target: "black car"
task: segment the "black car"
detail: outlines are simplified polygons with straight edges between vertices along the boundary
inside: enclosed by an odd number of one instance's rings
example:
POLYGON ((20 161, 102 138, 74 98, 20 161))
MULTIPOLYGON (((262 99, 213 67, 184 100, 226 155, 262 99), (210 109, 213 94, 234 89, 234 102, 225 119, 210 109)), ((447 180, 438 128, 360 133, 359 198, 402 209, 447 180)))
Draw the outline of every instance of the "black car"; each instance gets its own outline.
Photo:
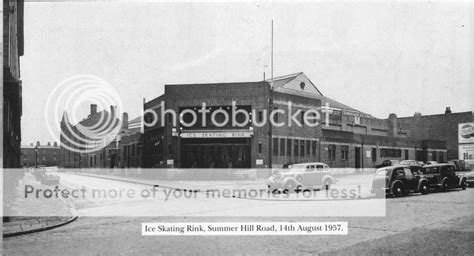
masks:
POLYGON ((447 163, 445 164, 433 164, 422 167, 422 172, 426 178, 429 182, 429 187, 441 190, 446 191, 453 188, 459 188, 466 189, 466 181, 467 183, 466 177, 459 177, 456 173, 456 167, 452 164, 447 163))
POLYGON ((377 170, 373 180, 371 192, 375 194, 378 198, 386 194, 395 196, 395 197, 419 192, 420 193, 425 194, 429 192, 429 183, 427 179, 422 175, 414 174, 407 166, 403 165, 397 165, 395 166, 385 167, 377 170))
POLYGON ((376 168, 382 168, 384 167, 397 165, 400 161, 398 160, 384 160, 381 164, 377 165, 376 164, 376 168))

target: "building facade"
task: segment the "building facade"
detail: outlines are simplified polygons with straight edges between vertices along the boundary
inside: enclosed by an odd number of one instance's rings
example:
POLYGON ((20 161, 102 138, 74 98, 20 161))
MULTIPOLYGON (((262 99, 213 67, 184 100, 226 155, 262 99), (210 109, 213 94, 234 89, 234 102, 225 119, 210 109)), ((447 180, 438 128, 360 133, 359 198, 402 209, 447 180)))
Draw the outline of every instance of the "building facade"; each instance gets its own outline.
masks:
POLYGON ((45 166, 61 166, 60 157, 60 148, 55 141, 52 145, 49 141, 46 145, 42 145, 38 142, 35 144, 31 143, 30 145, 23 145, 21 148, 21 167, 34 167, 42 165, 45 166))
POLYGON ((2 154, 3 158, 3 167, 8 168, 16 168, 20 167, 21 124, 22 108, 22 86, 20 68, 20 56, 23 56, 24 50, 23 16, 24 0, 16 1, 4 1, 3 4, 3 92, 3 109, 2 113, 3 117, 3 150, 2 154))
POLYGON ((443 140, 411 138, 408 130, 398 122, 395 114, 391 114, 388 119, 379 119, 324 96, 316 85, 303 72, 264 81, 235 83, 191 84, 165 85, 165 94, 144 104, 145 117, 143 167, 217 168, 236 168, 279 167, 285 164, 315 161, 325 162, 334 167, 362 168, 373 167, 387 159, 420 159, 429 152, 436 152, 437 160, 445 159, 446 145, 443 140), (245 120, 245 112, 251 120, 243 125, 234 125, 245 120), (241 112, 234 116, 236 123, 228 122, 235 112, 241 112), (273 119, 274 125, 267 121, 273 119), (305 123, 305 119, 313 122, 305 123))
POLYGON ((115 106, 111 106, 109 111, 104 110, 97 111, 97 104, 90 104, 90 114, 84 119, 77 124, 70 124, 66 111, 63 115, 61 122, 61 130, 60 159, 63 167, 68 168, 125 168, 140 167, 141 163, 141 148, 139 144, 141 134, 141 118, 136 118, 129 122, 127 113, 123 113, 120 119, 115 106), (85 152, 88 146, 76 146, 81 144, 80 141, 83 137, 80 131, 79 126, 91 127, 95 126, 104 127, 115 127, 121 125, 116 136, 110 136, 99 143, 104 143, 100 150, 89 152, 85 152), (109 120, 111 124, 99 123, 102 122, 107 122, 109 120))
MULTIPOLYGON (((474 122, 474 115, 472 111, 464 112, 452 113, 450 107, 447 107, 444 114, 428 115, 423 115, 420 113, 416 113, 411 117, 402 117, 397 120, 398 124, 404 127, 409 132, 410 137, 421 140, 429 140, 429 139, 445 141, 447 148, 447 160, 459 158, 459 143, 458 129, 459 124, 464 123, 474 122)), ((430 160, 437 157, 434 155, 430 155, 425 157, 430 160)))

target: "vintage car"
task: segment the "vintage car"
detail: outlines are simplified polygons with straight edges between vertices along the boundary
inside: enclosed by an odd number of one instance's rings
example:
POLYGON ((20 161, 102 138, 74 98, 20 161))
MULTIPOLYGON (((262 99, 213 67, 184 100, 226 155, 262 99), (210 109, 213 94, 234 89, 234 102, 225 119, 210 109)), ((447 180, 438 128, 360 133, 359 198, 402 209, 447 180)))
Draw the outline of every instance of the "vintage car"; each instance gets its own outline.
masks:
POLYGON ((430 189, 431 188, 439 189, 445 191, 454 188, 459 188, 466 189, 467 181, 466 177, 456 175, 456 167, 452 164, 446 163, 444 164, 435 164, 427 165, 422 168, 422 172, 429 182, 430 189))
POLYGON ((54 167, 46 167, 42 168, 41 176, 40 180, 41 184, 46 185, 58 185, 60 182, 60 177, 58 173, 58 169, 54 167))
POLYGON ((329 166, 323 163, 316 162, 314 163, 307 163, 293 164, 289 169, 275 170, 272 176, 267 180, 266 184, 270 192, 298 192, 304 189, 318 189, 323 188, 328 189, 331 185, 336 183, 336 181, 332 176, 329 166))
POLYGON ((384 160, 381 164, 377 165, 376 164, 376 168, 381 168, 389 166, 393 166, 399 163, 401 161, 397 160, 384 160))
POLYGON ((392 166, 381 168, 377 170, 373 179, 371 191, 373 193, 378 197, 381 197, 386 195, 401 196, 419 192, 420 193, 425 194, 429 192, 429 182, 424 176, 412 173, 412 171, 405 165, 395 165, 397 166, 392 166))

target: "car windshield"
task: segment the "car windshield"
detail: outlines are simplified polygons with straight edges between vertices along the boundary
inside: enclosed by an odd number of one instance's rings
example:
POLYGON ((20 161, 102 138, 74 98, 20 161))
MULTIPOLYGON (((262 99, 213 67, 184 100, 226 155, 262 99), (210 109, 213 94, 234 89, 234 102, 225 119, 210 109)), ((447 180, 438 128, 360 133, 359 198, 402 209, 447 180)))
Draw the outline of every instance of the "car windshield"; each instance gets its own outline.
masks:
POLYGON ((390 169, 380 169, 382 170, 378 170, 376 173, 376 176, 382 177, 385 176, 389 176, 390 174, 390 169))
POLYGON ((292 168, 289 168, 293 171, 304 171, 306 166, 305 164, 296 164, 290 167, 292 168))
POLYGON ((400 162, 400 164, 405 165, 409 165, 410 162, 408 160, 404 160, 400 162))
POLYGON ((399 163, 401 161, 397 160, 391 160, 389 161, 393 164, 391 165, 395 165, 399 163))

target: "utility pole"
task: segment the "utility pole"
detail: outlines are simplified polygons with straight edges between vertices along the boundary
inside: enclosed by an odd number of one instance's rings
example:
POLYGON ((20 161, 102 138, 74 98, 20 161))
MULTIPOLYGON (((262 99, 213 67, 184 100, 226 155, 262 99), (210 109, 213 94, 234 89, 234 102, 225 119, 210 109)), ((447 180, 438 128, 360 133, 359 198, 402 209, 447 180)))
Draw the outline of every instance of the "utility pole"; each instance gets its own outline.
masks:
POLYGON ((273 125, 270 119, 270 115, 273 110, 273 77, 274 79, 273 72, 273 21, 272 19, 271 26, 271 76, 270 87, 269 104, 268 119, 267 119, 269 127, 268 132, 268 150, 269 148, 268 155, 268 162, 269 160, 268 166, 271 170, 272 166, 272 156, 273 152, 272 137, 272 125, 273 125))

